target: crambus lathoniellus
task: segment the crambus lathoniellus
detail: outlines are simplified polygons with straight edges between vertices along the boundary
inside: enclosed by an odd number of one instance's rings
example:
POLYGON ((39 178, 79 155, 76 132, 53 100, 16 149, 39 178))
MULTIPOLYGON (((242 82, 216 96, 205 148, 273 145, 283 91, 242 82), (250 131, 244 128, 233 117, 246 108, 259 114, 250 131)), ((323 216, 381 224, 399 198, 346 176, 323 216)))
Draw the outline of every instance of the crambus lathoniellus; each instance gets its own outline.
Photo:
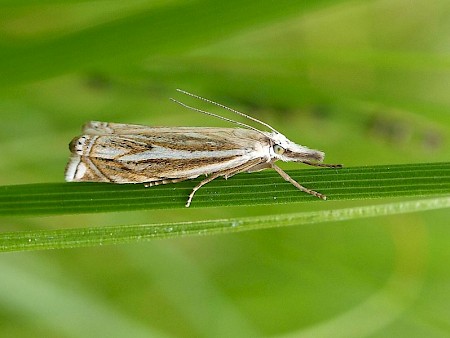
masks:
POLYGON ((262 131, 243 123, 192 107, 173 99, 176 103, 193 110, 231 122, 244 128, 180 127, 157 127, 92 121, 83 126, 84 135, 74 138, 69 146, 72 154, 65 171, 65 181, 84 182, 141 183, 148 187, 161 184, 174 183, 206 175, 204 179, 194 187, 187 200, 186 207, 189 207, 196 191, 209 182, 221 176, 226 179, 240 172, 254 172, 272 167, 284 179, 302 191, 325 200, 327 196, 302 186, 280 168, 273 163, 278 160, 299 162, 314 166, 337 168, 342 165, 323 164, 324 153, 294 143, 269 125, 250 116, 215 102, 178 89, 182 93, 213 104, 247 118, 267 128, 271 131, 262 131))

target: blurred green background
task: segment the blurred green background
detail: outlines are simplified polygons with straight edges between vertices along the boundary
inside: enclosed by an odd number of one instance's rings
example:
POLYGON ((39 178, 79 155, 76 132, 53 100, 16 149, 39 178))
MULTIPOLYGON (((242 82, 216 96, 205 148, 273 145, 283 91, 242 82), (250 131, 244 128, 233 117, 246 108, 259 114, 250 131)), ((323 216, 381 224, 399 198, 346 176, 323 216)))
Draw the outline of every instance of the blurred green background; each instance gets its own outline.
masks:
MULTIPOLYGON (((175 126, 230 126, 223 122, 186 110, 167 100, 172 96, 193 105, 216 112, 215 108, 182 96, 174 90, 182 88, 240 110, 269 123, 296 142, 326 151, 328 163, 343 163, 347 166, 446 161, 450 159, 450 2, 445 0, 309 1, 175 1, 113 1, 0 0, 0 185, 63 181, 63 170, 69 155, 68 142, 79 133, 82 123, 91 120, 175 126)), ((9 253, 0 255, 0 337, 151 337, 442 337, 450 335, 450 246, 449 211, 443 210, 416 214, 259 231, 222 236, 197 237, 129 245, 37 252, 9 253)), ((315 210, 361 205, 361 201, 245 207, 167 210, 34 218, 2 217, 0 231, 183 221, 315 210)), ((282 168, 299 168, 294 164, 282 168)))

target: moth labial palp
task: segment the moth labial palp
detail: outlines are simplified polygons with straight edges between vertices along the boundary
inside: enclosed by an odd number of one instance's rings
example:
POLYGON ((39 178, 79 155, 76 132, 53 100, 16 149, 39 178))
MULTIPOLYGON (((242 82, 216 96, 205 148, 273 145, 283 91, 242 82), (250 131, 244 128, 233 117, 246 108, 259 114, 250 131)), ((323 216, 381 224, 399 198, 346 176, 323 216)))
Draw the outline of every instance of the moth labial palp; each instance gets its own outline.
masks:
POLYGON ((162 184, 175 183, 205 175, 206 177, 195 186, 188 197, 186 207, 189 207, 195 194, 202 186, 219 177, 229 178, 241 172, 254 172, 270 168, 274 169, 284 179, 302 191, 325 200, 327 196, 300 185, 274 163, 279 160, 287 162, 301 162, 309 165, 321 167, 340 168, 342 165, 326 164, 322 163, 324 156, 323 152, 296 144, 269 125, 243 113, 215 102, 179 89, 177 90, 182 93, 218 106, 260 124, 270 131, 262 131, 247 124, 189 106, 175 99, 171 100, 189 109, 236 124, 238 128, 188 127, 159 127, 91 121, 84 125, 82 135, 73 139, 70 145, 71 157, 66 167, 65 176, 66 181, 75 182, 89 181, 94 182, 108 182, 121 184, 132 183, 142 183, 149 187, 162 184))

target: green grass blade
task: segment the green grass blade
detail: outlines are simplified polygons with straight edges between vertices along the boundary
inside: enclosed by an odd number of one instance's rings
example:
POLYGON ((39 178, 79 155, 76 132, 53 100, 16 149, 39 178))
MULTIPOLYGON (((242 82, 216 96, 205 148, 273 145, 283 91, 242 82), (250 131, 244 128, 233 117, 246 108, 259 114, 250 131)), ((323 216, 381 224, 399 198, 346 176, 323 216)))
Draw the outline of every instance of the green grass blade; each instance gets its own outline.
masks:
POLYGON ((146 241, 161 238, 167 238, 224 233, 230 233, 279 227, 364 218, 446 208, 450 207, 450 196, 432 199, 418 200, 360 207, 309 212, 232 219, 162 224, 149 224, 77 228, 69 229, 24 231, 4 233, 0 234, 0 251, 16 251, 70 248, 110 244, 116 244, 146 241))
MULTIPOLYGON (((189 193, 200 179, 147 188, 140 184, 130 184, 122 185, 103 183, 69 183, 37 184, 0 186, 0 215, 42 215, 123 211, 147 209, 183 208, 189 193)), ((306 187, 316 190, 327 195, 330 200, 370 199, 379 198, 441 195, 450 193, 450 163, 434 163, 432 164, 412 164, 385 166, 357 167, 338 169, 317 169, 288 171, 291 176, 306 187)), ((204 186, 196 193, 191 208, 205 207, 272 204, 276 203, 311 202, 326 203, 310 195, 300 192, 293 186, 279 177, 277 173, 268 170, 260 173, 240 174, 227 180, 218 179, 204 186)))

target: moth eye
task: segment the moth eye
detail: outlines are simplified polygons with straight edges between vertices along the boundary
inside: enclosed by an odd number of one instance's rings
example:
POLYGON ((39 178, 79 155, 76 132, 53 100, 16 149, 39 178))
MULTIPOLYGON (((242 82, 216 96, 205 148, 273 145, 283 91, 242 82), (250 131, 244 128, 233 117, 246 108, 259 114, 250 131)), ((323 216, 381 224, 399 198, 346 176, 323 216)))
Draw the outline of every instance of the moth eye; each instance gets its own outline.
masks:
POLYGON ((285 149, 279 145, 277 145, 277 144, 273 146, 273 149, 276 154, 281 155, 285 152, 285 149))

